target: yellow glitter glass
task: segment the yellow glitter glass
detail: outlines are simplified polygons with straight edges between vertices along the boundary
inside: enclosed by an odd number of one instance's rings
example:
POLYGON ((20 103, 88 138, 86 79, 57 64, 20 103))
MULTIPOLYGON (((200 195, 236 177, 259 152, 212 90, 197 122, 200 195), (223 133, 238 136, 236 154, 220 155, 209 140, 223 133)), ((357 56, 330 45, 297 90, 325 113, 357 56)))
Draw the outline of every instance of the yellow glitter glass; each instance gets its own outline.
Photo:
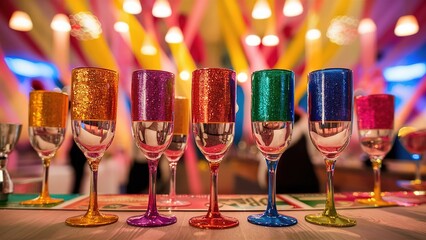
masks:
POLYGON ((48 188, 48 175, 50 163, 64 139, 69 102, 68 95, 60 92, 46 91, 30 91, 29 106, 29 136, 31 145, 37 152, 42 161, 43 167, 43 179, 41 192, 37 198, 21 202, 22 205, 41 205, 54 204, 63 202, 63 199, 55 199, 50 196, 48 188))
POLYGON ((115 132, 117 110, 118 88, 118 73, 112 70, 92 67, 85 67, 83 68, 77 68, 72 71, 71 106, 71 114, 73 138, 77 145, 82 151, 86 157, 89 166, 91 170, 90 193, 88 210, 85 214, 68 218, 64 221, 70 226, 87 227, 104 225, 113 223, 118 220, 118 216, 111 214, 104 214, 99 211, 97 200, 97 190, 98 168, 100 162, 105 152, 112 142, 115 132))

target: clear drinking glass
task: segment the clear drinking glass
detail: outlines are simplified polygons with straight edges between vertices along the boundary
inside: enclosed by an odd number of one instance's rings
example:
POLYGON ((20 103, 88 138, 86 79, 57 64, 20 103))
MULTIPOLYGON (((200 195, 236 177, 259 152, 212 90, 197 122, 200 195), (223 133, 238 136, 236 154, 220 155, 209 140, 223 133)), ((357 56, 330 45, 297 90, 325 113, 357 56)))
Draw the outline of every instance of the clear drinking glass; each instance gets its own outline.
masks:
POLYGON ((356 200, 361 203, 376 206, 391 206, 397 204, 383 200, 381 193, 381 184, 380 171, 383 159, 392 147, 394 138, 393 134, 394 122, 394 96, 387 94, 374 94, 376 95, 358 96, 355 100, 355 107, 357 115, 358 129, 359 137, 361 146, 364 152, 368 154, 373 167, 374 175, 374 196, 370 198, 356 200))
POLYGON ((177 199, 176 196, 176 170, 178 162, 182 156, 185 150, 187 145, 187 141, 189 130, 190 119, 189 108, 189 99, 187 98, 179 96, 175 98, 175 107, 174 128, 172 140, 169 146, 164 153, 169 163, 170 173, 170 188, 169 192, 168 199, 159 202, 160 206, 176 207, 177 206, 185 206, 190 205, 190 202, 177 199))
POLYGON ((398 181, 398 185, 401 187, 412 190, 422 191, 426 190, 426 182, 421 180, 421 169, 422 157, 426 152, 426 129, 417 129, 413 127, 404 127, 399 130, 398 135, 399 139, 401 143, 404 147, 411 155, 415 154, 419 156, 417 160, 414 160, 416 165, 415 175, 415 179, 410 181, 402 180, 398 181))
POLYGON ((217 188, 218 180, 218 172, 221 161, 231 145, 234 137, 235 111, 236 100, 235 96, 236 88, 236 75, 234 71, 228 69, 214 68, 195 69, 192 76, 192 127, 197 146, 206 158, 209 164, 211 177, 210 190, 210 201, 207 215, 192 217, 189 221, 190 225, 198 228, 219 229, 234 227, 239 224, 238 220, 234 218, 221 215, 218 206, 218 192, 217 188))
POLYGON ((338 227, 346 227, 356 225, 356 221, 338 214, 335 208, 333 179, 335 164, 338 157, 342 151, 346 148, 349 143, 352 130, 352 112, 353 90, 352 70, 341 68, 330 68, 311 72, 308 76, 308 100, 309 130, 310 138, 317 149, 324 157, 327 175, 326 194, 326 203, 325 210, 319 214, 310 214, 304 217, 306 221, 314 224, 338 227))
POLYGON ((257 225, 277 227, 293 225, 297 223, 296 219, 278 213, 276 205, 276 171, 279 160, 282 154, 290 144, 294 120, 294 75, 293 71, 275 69, 273 70, 265 70, 257 71, 252 74, 252 96, 251 112, 252 132, 257 146, 265 158, 268 169, 268 203, 266 211, 262 214, 255 214, 248 217, 249 222, 257 225))
POLYGON ((127 223, 134 226, 146 227, 163 226, 175 223, 177 220, 175 216, 170 216, 160 215, 157 210, 156 203, 156 184, 157 168, 160 157, 171 143, 173 134, 174 86, 174 74, 169 72, 156 70, 139 70, 132 73, 131 101, 132 121, 132 131, 133 137, 137 146, 143 153, 148 160, 149 170, 149 194, 148 207, 145 214, 128 218, 127 223))
POLYGON ((71 107, 72 131, 74 140, 86 157, 91 171, 89 204, 87 212, 83 215, 67 218, 66 223, 71 226, 87 227, 94 226, 99 226, 113 223, 118 220, 118 216, 111 214, 104 214, 99 211, 97 197, 98 167, 105 152, 111 144, 115 134, 118 94, 118 73, 112 70, 92 67, 73 68, 72 75, 71 98, 71 107))
POLYGON ((51 161, 55 155, 57 150, 61 145, 64 139, 65 133, 69 99, 67 94, 50 91, 30 91, 29 106, 29 137, 31 145, 38 154, 42 161, 43 167, 43 176, 41 192, 37 198, 21 202, 22 205, 38 205, 53 204, 63 202, 63 199, 59 199, 51 198, 49 194, 48 185, 49 168, 51 161))
POLYGON ((13 183, 8 172, 6 167, 8 159, 8 155, 12 152, 20 136, 21 131, 22 127, 22 124, 6 123, 0 123, 0 201, 7 201, 10 193, 13 193, 13 183))

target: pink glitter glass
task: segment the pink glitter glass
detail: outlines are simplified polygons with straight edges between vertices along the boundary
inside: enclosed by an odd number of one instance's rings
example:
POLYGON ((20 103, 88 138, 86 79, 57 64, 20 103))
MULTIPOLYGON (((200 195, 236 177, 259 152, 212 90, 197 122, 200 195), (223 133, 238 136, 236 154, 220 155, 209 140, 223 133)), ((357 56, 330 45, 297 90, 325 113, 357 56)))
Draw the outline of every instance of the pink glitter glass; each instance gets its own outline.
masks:
POLYGON ((355 101, 356 109, 358 120, 358 129, 393 129, 394 117, 394 96, 387 94, 374 94, 376 95, 360 96, 356 97, 355 101))

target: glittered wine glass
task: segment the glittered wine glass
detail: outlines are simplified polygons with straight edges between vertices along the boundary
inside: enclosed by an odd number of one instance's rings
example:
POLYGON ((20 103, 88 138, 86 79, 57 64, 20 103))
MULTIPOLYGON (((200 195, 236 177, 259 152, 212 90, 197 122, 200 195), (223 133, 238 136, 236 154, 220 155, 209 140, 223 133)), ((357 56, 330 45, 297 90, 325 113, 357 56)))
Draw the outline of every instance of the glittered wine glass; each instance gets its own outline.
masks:
POLYGON ((421 180, 421 169, 422 157, 426 152, 426 129, 419 129, 412 127, 407 126, 400 129, 398 133, 398 137, 400 141, 403 146, 412 156, 415 162, 415 180, 401 180, 397 182, 398 186, 411 190, 422 191, 426 190, 426 182, 421 180))
POLYGON ((71 226, 85 227, 98 226, 114 223, 118 220, 118 216, 111 214, 104 214, 99 211, 97 196, 98 167, 105 152, 111 144, 115 134, 117 110, 118 92, 118 73, 112 70, 92 67, 73 68, 72 74, 71 95, 71 107, 72 131, 74 140, 86 157, 91 171, 90 184, 89 206, 87 212, 83 215, 67 218, 66 223, 71 226))
POLYGON ((252 132, 257 146, 265 158, 268 170, 268 203, 266 211, 262 214, 255 214, 248 217, 248 222, 259 225, 275 227, 292 226, 298 222, 295 218, 283 215, 278 213, 276 205, 276 173, 277 167, 280 157, 290 144, 294 120, 294 74, 292 71, 275 69, 273 70, 265 70, 257 71, 252 74, 252 96, 251 114, 252 132))
POLYGON ((145 214, 131 217, 126 220, 129 225, 144 227, 152 227, 169 225, 175 223, 177 220, 175 216, 160 215, 157 210, 156 201, 156 184, 157 168, 160 157, 171 143, 173 134, 174 88, 174 74, 165 71, 153 70, 140 70, 133 72, 132 76, 131 97, 132 125, 132 133, 136 144, 148 160, 149 172, 149 193, 148 206, 145 214))
POLYGON ((396 205, 395 203, 386 201, 381 197, 381 182, 380 171, 383 159, 390 150, 393 144, 394 112, 394 96, 387 94, 374 94, 376 95, 358 96, 355 100, 355 107, 357 115, 358 130, 361 147, 364 152, 368 154, 373 167, 374 175, 374 196, 367 199, 358 199, 357 201, 363 204, 378 206, 389 206, 396 205))
POLYGON ((219 229, 234 227, 239 224, 237 219, 230 217, 224 216, 220 213, 218 205, 218 191, 217 187, 218 181, 218 172, 221 161, 231 145, 234 137, 235 111, 236 100, 235 98, 236 86, 235 77, 236 75, 234 71, 228 69, 214 68, 195 69, 192 76, 192 127, 196 144, 207 160, 209 164, 211 178, 210 187, 210 197, 209 208, 207 214, 202 216, 192 217, 189 221, 190 225, 198 228, 219 229))
POLYGON ((336 160, 349 143, 352 130, 352 112, 353 88, 352 71, 348 69, 338 68, 330 68, 311 72, 308 76, 308 102, 309 130, 310 138, 316 148, 324 157, 327 175, 326 190, 326 203, 324 211, 319 214, 310 214, 304 217, 306 221, 314 224, 337 227, 347 227, 356 225, 356 221, 338 214, 335 208, 333 178, 336 160))
POLYGON ((174 128, 172 140, 169 146, 164 153, 169 163, 170 173, 170 187, 168 196, 166 200, 159 201, 158 205, 161 206, 172 207, 185 206, 190 205, 190 202, 178 199, 177 200, 176 193, 176 170, 178 162, 184 153, 187 146, 187 140, 189 132, 189 124, 190 119, 189 108, 190 106, 188 98, 178 96, 175 99, 175 105, 174 128))
POLYGON ((43 170, 43 176, 41 192, 37 198, 20 202, 23 205, 42 205, 59 203, 65 201, 62 199, 53 198, 49 195, 48 184, 49 169, 51 161, 54 157, 58 148, 60 147, 64 139, 65 133, 69 99, 67 94, 50 91, 30 91, 29 106, 29 138, 32 146, 42 160, 43 170))
POLYGON ((6 167, 8 159, 8 155, 12 152, 20 136, 21 131, 22 127, 22 124, 8 123, 0 123, 0 201, 7 201, 9 194, 13 193, 13 183, 8 172, 6 167))

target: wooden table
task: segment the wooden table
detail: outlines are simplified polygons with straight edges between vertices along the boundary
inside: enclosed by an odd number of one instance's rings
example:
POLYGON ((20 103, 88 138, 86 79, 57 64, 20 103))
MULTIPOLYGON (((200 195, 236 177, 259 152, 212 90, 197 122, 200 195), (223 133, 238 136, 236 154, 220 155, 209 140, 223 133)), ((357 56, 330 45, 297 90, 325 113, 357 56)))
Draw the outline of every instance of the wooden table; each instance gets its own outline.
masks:
POLYGON ((248 223, 246 219, 253 212, 223 212, 224 214, 239 219, 240 225, 234 228, 222 230, 205 230, 192 227, 188 224, 189 218, 205 213, 195 212, 169 212, 177 216, 177 223, 169 226, 153 228, 143 228, 126 225, 126 219, 131 216, 141 214, 137 212, 113 212, 119 216, 119 221, 111 225, 89 228, 79 228, 67 226, 64 222, 67 217, 73 216, 85 212, 61 210, 52 210, 0 209, 0 239, 8 240, 17 239, 99 239, 103 240, 110 239, 148 239, 152 240, 161 239, 250 239, 256 240, 271 239, 369 239, 426 239, 426 205, 412 207, 397 207, 339 210, 339 213, 357 219, 357 225, 349 228, 336 228, 313 225, 303 220, 306 214, 319 211, 306 210, 280 211, 283 213, 297 218, 299 222, 296 226, 289 227, 275 228, 258 226, 248 223))

